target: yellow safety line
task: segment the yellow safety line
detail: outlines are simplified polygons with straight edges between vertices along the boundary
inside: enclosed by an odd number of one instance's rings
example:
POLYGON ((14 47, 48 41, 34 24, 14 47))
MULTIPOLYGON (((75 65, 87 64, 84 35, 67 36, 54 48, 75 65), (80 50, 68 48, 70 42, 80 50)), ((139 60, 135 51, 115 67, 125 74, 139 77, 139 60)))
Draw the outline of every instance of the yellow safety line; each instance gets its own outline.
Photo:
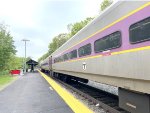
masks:
POLYGON ((54 90, 55 88, 55 90, 63 99, 73 111, 73 112, 78 113, 93 113, 93 111, 92 111, 88 108, 82 103, 78 100, 72 95, 64 89, 62 87, 49 77, 40 71, 38 69, 39 72, 47 81, 53 88, 54 90))

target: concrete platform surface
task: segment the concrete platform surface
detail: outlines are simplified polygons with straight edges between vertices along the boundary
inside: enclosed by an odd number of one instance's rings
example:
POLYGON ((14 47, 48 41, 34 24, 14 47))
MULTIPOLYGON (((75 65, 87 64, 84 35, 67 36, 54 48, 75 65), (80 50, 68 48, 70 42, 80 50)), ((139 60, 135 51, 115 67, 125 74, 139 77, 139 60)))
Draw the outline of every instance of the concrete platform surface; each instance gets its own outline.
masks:
POLYGON ((51 90, 50 86, 42 76, 37 72, 38 73, 29 73, 20 77, 20 78, 10 85, 1 91, 0 92, 0 113, 73 113, 73 112, 69 107, 55 91, 56 90, 51 90))

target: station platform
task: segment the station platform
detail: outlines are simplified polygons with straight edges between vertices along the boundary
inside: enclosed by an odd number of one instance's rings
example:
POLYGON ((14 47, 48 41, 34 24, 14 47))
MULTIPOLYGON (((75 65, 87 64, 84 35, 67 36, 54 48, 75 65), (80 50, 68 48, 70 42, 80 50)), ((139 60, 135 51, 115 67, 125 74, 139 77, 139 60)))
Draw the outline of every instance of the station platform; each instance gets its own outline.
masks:
POLYGON ((14 82, 10 85, 4 89, 0 91, 0 113, 91 113, 92 111, 90 110, 85 106, 77 100, 66 91, 54 81, 46 75, 43 73, 39 72, 33 73, 28 73, 22 76, 21 76, 14 82))

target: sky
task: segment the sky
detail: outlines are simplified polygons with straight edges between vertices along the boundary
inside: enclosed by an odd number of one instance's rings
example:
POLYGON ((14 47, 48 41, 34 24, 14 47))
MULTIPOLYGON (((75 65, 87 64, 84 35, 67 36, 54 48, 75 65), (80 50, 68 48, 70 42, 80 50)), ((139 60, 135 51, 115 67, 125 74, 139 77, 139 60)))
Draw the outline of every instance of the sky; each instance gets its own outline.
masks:
POLYGON ((31 40, 27 42, 27 58, 29 55, 32 59, 36 60, 48 51, 48 46, 54 37, 61 33, 66 33, 68 32, 67 27, 68 24, 78 22, 88 17, 94 17, 98 15, 99 13, 101 0, 0 0, 0 23, 2 23, 6 25, 8 30, 13 38, 14 42, 15 40, 14 46, 15 44, 17 52, 16 55, 20 57, 24 57, 24 43, 21 39, 26 39, 31 40))

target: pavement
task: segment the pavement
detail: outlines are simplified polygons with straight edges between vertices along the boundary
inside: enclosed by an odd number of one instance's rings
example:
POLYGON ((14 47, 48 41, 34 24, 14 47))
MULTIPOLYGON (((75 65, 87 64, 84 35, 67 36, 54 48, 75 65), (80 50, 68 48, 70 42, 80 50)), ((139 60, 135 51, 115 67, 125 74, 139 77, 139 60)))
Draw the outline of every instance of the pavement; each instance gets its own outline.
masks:
POLYGON ((55 91, 56 90, 53 90, 44 78, 37 72, 35 73, 29 73, 25 75, 21 76, 14 82, 10 85, 4 89, 0 91, 0 113, 73 113, 73 112, 70 108, 55 91))

